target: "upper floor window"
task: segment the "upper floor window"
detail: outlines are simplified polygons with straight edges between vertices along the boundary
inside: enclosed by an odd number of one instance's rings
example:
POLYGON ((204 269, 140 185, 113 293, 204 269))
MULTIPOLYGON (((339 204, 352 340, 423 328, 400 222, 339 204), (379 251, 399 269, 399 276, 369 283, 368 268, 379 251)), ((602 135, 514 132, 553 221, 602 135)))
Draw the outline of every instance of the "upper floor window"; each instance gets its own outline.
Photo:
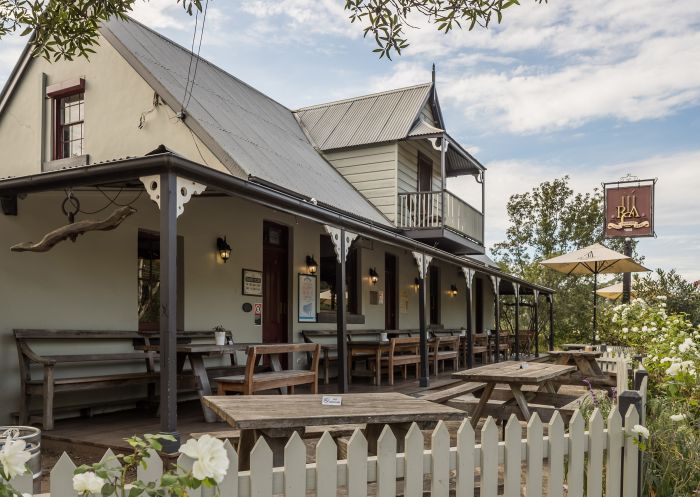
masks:
POLYGON ((47 87, 47 95, 53 102, 53 138, 54 142, 53 159, 62 159, 80 156, 84 155, 84 120, 85 80, 80 78, 54 84, 47 87))
POLYGON ((80 93, 57 99, 57 104, 58 110, 57 114, 56 135, 57 144, 56 153, 56 159, 60 159, 83 155, 84 119, 84 93, 80 93))

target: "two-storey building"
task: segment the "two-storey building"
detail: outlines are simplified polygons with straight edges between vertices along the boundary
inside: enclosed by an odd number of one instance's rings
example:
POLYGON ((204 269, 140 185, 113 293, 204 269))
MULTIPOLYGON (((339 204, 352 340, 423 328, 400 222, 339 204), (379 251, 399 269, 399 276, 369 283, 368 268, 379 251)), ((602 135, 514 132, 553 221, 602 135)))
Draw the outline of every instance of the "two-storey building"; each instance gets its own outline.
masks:
MULTIPOLYGON (((123 330, 160 330, 164 340, 176 330, 209 330, 222 325, 240 342, 296 342, 304 329, 337 329, 341 338, 346 329, 426 330, 429 326, 481 331, 498 328, 498 296, 502 293, 552 294, 549 290, 505 274, 484 257, 484 167, 449 134, 441 113, 435 82, 296 110, 291 110, 205 60, 199 60, 195 79, 188 70, 193 54, 138 22, 111 21, 102 28, 100 46, 90 58, 50 63, 25 50, 0 95, 0 325, 0 424, 23 403, 13 333, 15 329, 123 330), (53 230, 83 221, 102 220, 128 205, 131 209, 108 231, 90 231, 54 245, 38 242, 53 230), (463 200, 446 189, 446 179, 467 174, 482 185, 482 197, 463 200), (22 253, 9 248, 29 241, 39 243, 22 253)), ((104 394, 119 397, 118 388, 104 394)), ((61 398, 59 404, 81 399, 61 398)), ((95 365, 107 372, 112 365, 95 365)))

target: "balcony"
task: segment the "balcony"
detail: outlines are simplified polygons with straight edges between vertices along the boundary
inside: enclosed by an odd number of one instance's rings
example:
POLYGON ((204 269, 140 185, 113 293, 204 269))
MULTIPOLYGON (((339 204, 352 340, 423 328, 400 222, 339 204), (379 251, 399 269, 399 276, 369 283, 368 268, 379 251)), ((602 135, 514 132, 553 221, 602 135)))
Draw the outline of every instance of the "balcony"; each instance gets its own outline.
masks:
POLYGON ((399 193, 398 198, 397 227, 404 230, 408 236, 458 255, 484 254, 484 225, 483 214, 476 209, 447 190, 440 191, 405 193, 399 193))

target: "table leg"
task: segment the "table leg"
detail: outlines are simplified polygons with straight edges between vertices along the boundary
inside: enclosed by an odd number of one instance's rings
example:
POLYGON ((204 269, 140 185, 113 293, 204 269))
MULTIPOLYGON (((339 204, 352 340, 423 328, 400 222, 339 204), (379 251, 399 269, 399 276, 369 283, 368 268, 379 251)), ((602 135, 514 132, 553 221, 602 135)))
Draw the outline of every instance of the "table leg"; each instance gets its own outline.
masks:
POLYGON ((560 386, 559 384, 555 384, 552 382, 545 382, 544 385, 544 390, 548 393, 553 394, 557 394, 558 390, 560 386))
POLYGON ((376 373, 375 382, 376 386, 380 386, 381 384, 381 357, 382 353, 380 348, 378 348, 375 354, 375 359, 376 373))
MULTIPOLYGON (((273 371, 278 372, 283 370, 280 359, 278 354, 274 354, 270 356, 270 365, 273 371)), ((278 389, 281 395, 286 395, 288 392, 287 387, 281 387, 278 389)))
POLYGON ((591 378, 604 375, 595 361, 596 360, 590 361, 584 357, 574 357, 575 363, 578 369, 584 377, 591 378), (595 367, 591 364, 594 363, 595 367), (594 371, 597 369, 599 371, 594 371))
POLYGON ((210 396, 212 393, 206 369, 204 365, 202 354, 189 354, 189 359, 193 372, 193 373, 198 380, 198 388, 197 392, 201 402, 204 416, 206 422, 213 422, 217 421, 217 417, 214 412, 209 409, 204 403, 203 398, 205 396, 210 396))
POLYGON ((249 469, 250 465, 250 454, 258 437, 256 430, 245 429, 240 431, 238 446, 239 470, 243 471, 249 469))
POLYGON ((405 449, 405 438, 410 428, 412 423, 405 422, 407 423, 393 423, 389 424, 373 423, 367 423, 364 433, 368 444, 368 455, 377 455, 377 450, 378 440, 385 426, 389 426, 395 436, 397 443, 397 452, 403 452, 405 449))
POLYGON ((511 384, 510 387, 513 395, 523 415, 526 422, 530 420, 530 413, 527 401, 521 390, 520 385, 515 384, 511 384))
POLYGON ((479 402, 476 407, 472 414, 471 419, 471 424, 473 428, 476 428, 480 418, 485 406, 489 399, 495 387, 495 383, 487 383, 487 384, 479 399, 479 402))
POLYGON ((560 354, 556 359, 554 363, 554 364, 559 365, 568 365, 570 360, 571 360, 571 356, 568 354, 560 354))

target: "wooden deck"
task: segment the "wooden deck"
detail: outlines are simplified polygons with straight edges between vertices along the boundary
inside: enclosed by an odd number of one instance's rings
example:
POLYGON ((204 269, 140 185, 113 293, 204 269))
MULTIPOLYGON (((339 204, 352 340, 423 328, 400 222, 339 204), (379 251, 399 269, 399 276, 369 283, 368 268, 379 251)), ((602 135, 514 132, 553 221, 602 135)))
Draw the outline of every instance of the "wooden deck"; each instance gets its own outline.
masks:
MULTIPOLYGON (((123 439, 135 435, 142 435, 146 433, 158 433, 160 429, 159 420, 156 415, 151 415, 143 410, 135 409, 104 414, 99 414, 89 418, 56 419, 54 430, 42 432, 42 444, 44 449, 53 452, 67 451, 71 457, 75 454, 87 457, 94 456, 100 457, 108 447, 114 450, 128 450, 128 445, 123 439)), ((222 422, 208 423, 204 421, 199 400, 181 402, 178 407, 178 427, 183 441, 195 434, 207 432, 221 432, 232 431, 229 426, 222 422)), ((355 381, 350 387, 351 393, 390 392, 413 394, 426 389, 419 387, 417 380, 397 381, 394 386, 382 385, 378 387, 370 384, 365 378, 355 381)), ((431 377, 431 389, 455 382, 451 377, 452 372, 448 371, 437 376, 431 377)), ((324 385, 319 384, 319 393, 336 393, 335 384, 324 385)), ((298 387, 297 393, 307 393, 304 388, 298 387)))

